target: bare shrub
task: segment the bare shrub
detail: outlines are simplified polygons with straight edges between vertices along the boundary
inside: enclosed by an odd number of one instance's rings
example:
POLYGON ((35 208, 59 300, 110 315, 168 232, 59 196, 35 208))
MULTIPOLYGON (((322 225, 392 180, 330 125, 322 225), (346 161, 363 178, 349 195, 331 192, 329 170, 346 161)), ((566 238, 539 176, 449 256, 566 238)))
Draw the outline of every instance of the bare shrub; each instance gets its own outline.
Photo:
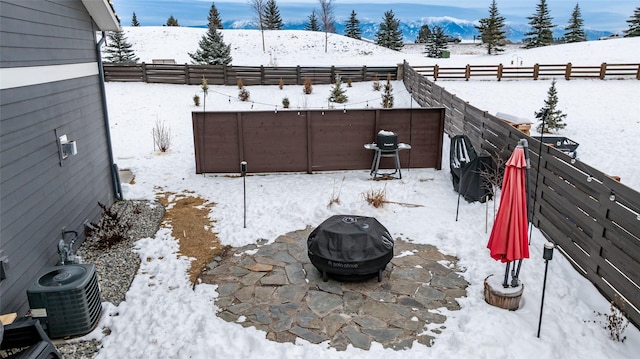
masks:
POLYGON ((193 101, 195 106, 198 107, 200 106, 200 96, 197 94, 196 93, 193 97, 193 101))
POLYGON ((374 80, 372 84, 372 87, 374 91, 380 91, 381 89, 381 84, 380 84, 378 75, 377 74, 374 76, 374 80))
POLYGON ((606 313, 594 312, 598 317, 604 317, 603 321, 599 320, 595 320, 592 322, 602 325, 603 329, 609 330, 608 331, 611 339, 618 342, 623 342, 626 340, 626 336, 623 334, 629 323, 629 322, 623 310, 625 308, 617 308, 614 301, 611 301, 610 306, 610 312, 606 313))
POLYGON ((284 108, 289 108, 290 104, 290 99, 289 101, 288 97, 284 97, 282 100, 282 104, 284 108))
POLYGON ((244 86, 243 82, 241 78, 238 78, 237 81, 237 85, 238 89, 243 89, 244 87, 244 86))
POLYGON ((241 101, 246 101, 249 99, 250 95, 249 91, 245 88, 241 88, 239 92, 238 97, 241 101))
POLYGON ((352 87, 352 80, 350 76, 347 80, 347 87, 350 87, 348 88, 352 87))
POLYGON ((152 131, 153 135, 154 142, 154 146, 158 148, 162 152, 166 152, 169 148, 171 144, 171 133, 169 128, 165 126, 164 121, 156 120, 156 124, 152 131))
POLYGON ((284 86, 284 82, 282 78, 280 78, 278 87, 279 87, 280 90, 282 90, 284 86))
POLYGON ((343 183, 344 183, 345 178, 343 175, 342 181, 339 188, 337 193, 336 194, 335 181, 334 179, 334 184, 332 192, 331 198, 327 207, 329 208, 334 204, 340 205, 341 203, 340 196, 343 183))
POLYGON ((310 78, 309 77, 305 77, 303 88, 303 92, 306 94, 311 94, 312 92, 312 82, 310 78))
MULTIPOLYGON (((87 235, 94 237, 95 242, 98 247, 103 247, 107 248, 115 245, 128 238, 128 232, 132 226, 131 220, 124 219, 112 207, 108 208, 102 203, 98 202, 99 206, 103 211, 99 221, 96 223, 91 223, 91 226, 87 227, 87 235)), ((134 209, 135 213, 139 213, 139 210, 136 206, 134 209)))
POLYGON ((363 192, 363 196, 368 203, 376 208, 383 207, 385 203, 388 203, 387 198, 386 186, 381 189, 376 190, 372 189, 364 193, 363 192))

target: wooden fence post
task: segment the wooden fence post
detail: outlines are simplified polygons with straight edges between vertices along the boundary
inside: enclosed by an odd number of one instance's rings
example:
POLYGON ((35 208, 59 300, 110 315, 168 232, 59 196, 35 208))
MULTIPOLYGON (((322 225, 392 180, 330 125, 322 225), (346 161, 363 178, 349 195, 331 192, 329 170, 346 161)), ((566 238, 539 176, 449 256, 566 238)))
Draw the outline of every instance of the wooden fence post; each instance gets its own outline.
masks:
POLYGON ((301 77, 301 69, 299 64, 296 68, 296 83, 297 85, 301 85, 302 84, 301 77))
POLYGON ((433 73, 434 79, 434 81, 437 81, 438 73, 439 66, 436 64, 434 67, 433 73))
POLYGON ((500 82, 503 74, 503 64, 500 63, 498 66, 497 75, 498 82, 499 80, 500 82))
POLYGON ((640 63, 638 66, 638 69, 636 77, 637 80, 640 80, 640 63))
POLYGON ((227 65, 225 64, 223 64, 223 81, 224 85, 229 85, 228 82, 228 78, 227 65))
POLYGON ((265 85, 265 72, 264 67, 262 64, 260 67, 260 72, 261 76, 260 79, 260 83, 261 85, 265 85))
POLYGON ((607 64, 606 63, 602 63, 600 70, 600 72, 599 76, 602 81, 605 77, 607 66, 607 64))
POLYGON ((142 72, 142 78, 143 82, 147 83, 147 76, 146 67, 146 63, 144 62, 142 62, 142 68, 141 66, 142 72))
POLYGON ((366 78, 366 76, 367 68, 365 64, 362 68, 362 80, 363 82, 367 81, 366 78))
POLYGON ((189 65, 185 63, 184 68, 185 84, 189 85, 190 84, 189 71, 189 65))
POLYGON ((570 80, 571 75, 572 65, 571 63, 567 63, 565 73, 565 78, 566 80, 570 80))
POLYGON ((467 64, 465 70, 465 77, 466 81, 468 81, 470 77, 470 66, 471 65, 467 64))
POLYGON ((534 80, 538 80, 540 68, 539 70, 539 65, 537 62, 534 66, 533 71, 533 78, 534 80))

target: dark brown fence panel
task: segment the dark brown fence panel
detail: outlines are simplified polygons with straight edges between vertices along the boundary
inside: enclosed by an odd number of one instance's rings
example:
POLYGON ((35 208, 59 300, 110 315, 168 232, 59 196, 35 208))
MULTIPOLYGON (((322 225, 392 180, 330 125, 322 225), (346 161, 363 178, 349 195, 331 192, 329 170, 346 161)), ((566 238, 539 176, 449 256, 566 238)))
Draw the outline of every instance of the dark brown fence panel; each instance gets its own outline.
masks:
POLYGON ((374 142, 378 131, 383 129, 398 132, 400 141, 411 144, 412 150, 401 151, 401 163, 404 168, 441 168, 442 138, 444 127, 444 109, 432 108, 414 108, 416 109, 293 111, 210 112, 193 112, 194 140, 196 173, 233 173, 238 171, 240 161, 245 160, 250 163, 250 172, 307 172, 329 170, 370 169, 374 151, 364 149, 364 144, 374 142))
POLYGON ((197 66, 186 66, 189 85, 201 85, 203 78, 206 78, 208 85, 224 85, 227 83, 226 78, 226 70, 225 66, 221 65, 201 65, 197 66))
POLYGON ((119 64, 103 63, 103 68, 105 81, 138 82, 144 82, 144 73, 142 64, 119 64))
POLYGON ((193 112, 192 114, 194 141, 194 149, 196 161, 196 173, 205 173, 208 168, 217 168, 221 172, 231 173, 239 171, 239 166, 242 148, 238 117, 236 113, 232 112, 193 112))
POLYGON ((307 158, 306 154, 307 144, 307 128, 304 116, 298 116, 296 112, 280 112, 269 111, 265 112, 243 112, 238 114, 242 123, 242 137, 244 160, 251 164, 252 172, 305 172, 307 168, 307 158))
POLYGON ((185 69, 183 65, 157 64, 146 64, 145 68, 146 74, 146 82, 151 83, 185 84, 187 82, 185 76, 185 69))
MULTIPOLYGON (((640 193, 613 179, 600 171, 530 137, 499 119, 451 95, 405 63, 403 67, 404 79, 415 101, 424 106, 435 104, 446 109, 445 131, 451 136, 462 134, 468 135, 475 148, 485 150, 506 160, 521 137, 528 139, 531 164, 529 186, 532 190, 529 197, 530 217, 533 224, 565 255, 578 271, 592 282, 606 297, 624 310, 633 324, 640 327, 640 221, 640 193)), ((535 65, 533 72, 539 71, 539 76, 561 76, 569 79, 576 76, 596 76, 596 68, 567 65, 535 65)), ((618 67, 624 76, 636 76, 636 65, 618 67)), ((598 70, 598 77, 615 76, 607 72, 616 66, 604 64, 598 70)))
POLYGON ((356 111, 350 110, 345 113, 341 110, 331 110, 329 111, 314 111, 309 113, 311 124, 311 167, 313 171, 359 169, 370 168, 373 155, 372 151, 364 149, 364 144, 374 142, 375 124, 375 111, 356 111))

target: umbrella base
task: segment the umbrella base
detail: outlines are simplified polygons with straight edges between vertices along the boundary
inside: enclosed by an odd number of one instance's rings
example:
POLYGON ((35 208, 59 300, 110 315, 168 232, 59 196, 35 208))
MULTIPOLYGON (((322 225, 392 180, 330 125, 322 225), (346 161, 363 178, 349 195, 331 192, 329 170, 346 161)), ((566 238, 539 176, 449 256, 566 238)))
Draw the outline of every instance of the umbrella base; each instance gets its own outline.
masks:
POLYGON ((512 287, 504 288, 502 282, 499 277, 489 275, 484 281, 484 293, 485 301, 489 304, 497 307, 513 311, 518 310, 524 287, 523 283, 513 289, 512 287))

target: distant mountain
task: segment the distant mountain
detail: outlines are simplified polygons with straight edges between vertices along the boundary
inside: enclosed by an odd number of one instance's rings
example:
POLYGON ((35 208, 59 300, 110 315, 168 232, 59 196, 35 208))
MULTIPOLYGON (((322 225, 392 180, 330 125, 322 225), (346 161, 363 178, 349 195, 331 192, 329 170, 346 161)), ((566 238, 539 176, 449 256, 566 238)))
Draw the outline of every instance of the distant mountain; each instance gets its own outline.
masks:
MULTIPOLYGON (((459 36, 464 40, 474 40, 474 36, 480 36, 473 22, 449 18, 430 18, 425 20, 400 22, 400 27, 405 43, 413 43, 418 35, 419 31, 423 24, 428 24, 430 28, 437 26, 442 27, 445 33, 454 36, 459 36)), ((505 28, 507 39, 515 43, 520 43, 530 29, 528 25, 518 24, 507 24, 505 28)), ((380 24, 379 22, 363 21, 361 19, 360 28, 364 39, 374 41, 380 24)), ((253 21, 241 20, 239 21, 223 21, 223 25, 225 29, 257 29, 253 21)), ((612 32, 584 29, 589 40, 596 40, 600 37, 610 35, 612 32)), ((307 24, 303 22, 285 22, 283 26, 283 30, 303 30, 307 24)), ((554 38, 561 38, 565 32, 563 28, 558 27, 553 30, 554 38)), ((344 34, 345 26, 343 23, 336 23, 336 33, 340 34, 344 34)))

